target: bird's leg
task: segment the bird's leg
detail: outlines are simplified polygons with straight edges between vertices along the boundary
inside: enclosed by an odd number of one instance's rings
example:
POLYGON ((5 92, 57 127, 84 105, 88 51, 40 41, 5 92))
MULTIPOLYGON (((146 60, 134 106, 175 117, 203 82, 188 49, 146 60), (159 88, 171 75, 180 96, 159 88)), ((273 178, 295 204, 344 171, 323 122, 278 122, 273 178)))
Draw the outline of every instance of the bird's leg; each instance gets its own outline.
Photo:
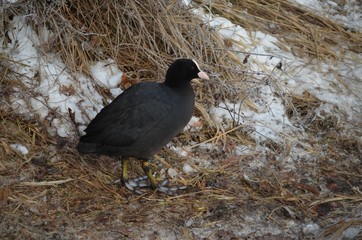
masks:
POLYGON ((121 178, 113 182, 116 183, 126 183, 124 182, 128 181, 127 165, 127 161, 124 158, 120 157, 119 156, 118 160, 121 160, 122 164, 122 173, 121 178))
POLYGON ((131 180, 130 182, 128 178, 127 163, 127 160, 124 158, 122 158, 122 171, 121 180, 124 184, 129 190, 134 191, 135 187, 134 189, 134 183, 133 185, 131 180))
POLYGON ((158 187, 157 181, 156 180, 151 171, 149 164, 149 160, 143 160, 142 163, 142 168, 144 172, 148 178, 151 184, 151 186, 153 189, 157 189, 158 187))
POLYGON ((127 162, 123 157, 122 159, 122 175, 121 177, 123 182, 124 182, 128 181, 128 177, 127 166, 127 162))

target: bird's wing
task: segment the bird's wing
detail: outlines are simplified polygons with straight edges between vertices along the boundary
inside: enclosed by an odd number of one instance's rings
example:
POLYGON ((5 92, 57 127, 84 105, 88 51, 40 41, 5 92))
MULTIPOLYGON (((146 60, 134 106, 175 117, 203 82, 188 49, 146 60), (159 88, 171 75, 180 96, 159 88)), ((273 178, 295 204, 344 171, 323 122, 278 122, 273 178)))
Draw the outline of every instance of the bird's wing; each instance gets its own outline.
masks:
POLYGON ((160 124, 162 124, 163 119, 168 115, 172 108, 171 104, 163 95, 166 93, 155 89, 161 89, 158 84, 147 85, 143 84, 138 84, 128 89, 102 110, 91 122, 85 130, 87 134, 80 139, 80 141, 105 145, 122 146, 129 146, 149 131, 160 124))

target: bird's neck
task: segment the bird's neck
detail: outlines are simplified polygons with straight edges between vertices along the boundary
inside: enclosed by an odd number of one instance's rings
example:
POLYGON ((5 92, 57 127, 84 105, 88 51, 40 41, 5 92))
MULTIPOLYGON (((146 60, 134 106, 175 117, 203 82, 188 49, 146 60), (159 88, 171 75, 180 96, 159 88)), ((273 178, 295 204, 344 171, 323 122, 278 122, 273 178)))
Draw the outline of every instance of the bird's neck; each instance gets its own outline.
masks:
POLYGON ((166 78, 165 82, 163 83, 167 86, 173 89, 186 89, 191 88, 191 86, 190 82, 185 82, 184 80, 180 80, 176 79, 169 80, 166 78))

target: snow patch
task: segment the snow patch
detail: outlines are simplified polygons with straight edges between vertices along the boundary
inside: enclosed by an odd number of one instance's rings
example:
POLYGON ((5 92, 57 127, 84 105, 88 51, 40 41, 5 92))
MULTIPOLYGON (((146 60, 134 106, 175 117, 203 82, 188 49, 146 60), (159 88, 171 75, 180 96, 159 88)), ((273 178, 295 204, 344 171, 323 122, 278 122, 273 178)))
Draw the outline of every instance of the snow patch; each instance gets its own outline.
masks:
POLYGON ((333 20, 355 31, 360 32, 362 31, 362 13, 361 2, 358 0, 354 0, 338 1, 338 3, 333 1, 304 0, 293 0, 297 3, 303 5, 308 8, 312 11, 317 11, 321 14, 328 18, 333 20))
POLYGON ((303 227, 303 233, 307 235, 307 234, 311 234, 316 235, 319 231, 320 229, 318 224, 312 223, 308 223, 310 224, 305 224, 303 227))
POLYGON ((189 164, 185 163, 183 167, 183 171, 185 174, 189 174, 195 171, 189 164))
POLYGON ((109 89, 117 88, 120 83, 121 83, 121 79, 123 74, 118 68, 117 64, 111 59, 109 59, 105 61, 100 61, 90 66, 91 73, 93 78, 98 81, 98 83, 104 86, 109 89))
POLYGON ((177 147, 173 146, 170 144, 168 144, 168 145, 172 151, 176 152, 177 154, 184 157, 188 156, 188 152, 182 148, 181 147, 177 147))
MULTIPOLYGON (((26 17, 22 16, 14 16, 12 23, 12 30, 8 33, 10 40, 4 52, 15 61, 24 64, 20 66, 14 65, 14 70, 22 74, 22 81, 27 87, 32 89, 34 94, 30 95, 20 89, 15 88, 10 100, 12 108, 19 113, 32 117, 37 117, 42 121, 46 121, 50 123, 49 133, 63 137, 70 137, 76 135, 70 114, 74 114, 74 118, 75 122, 81 125, 86 125, 103 107, 103 98, 95 89, 91 79, 81 74, 71 74, 65 65, 59 57, 51 53, 44 53, 37 50, 43 42, 47 40, 52 34, 44 26, 40 31, 39 36, 26 22, 26 17)), ((106 61, 95 63, 91 68, 91 72, 98 83, 110 89, 113 96, 119 95, 122 91, 118 88, 122 75, 122 73, 111 59, 106 61)), ((108 103, 112 100, 107 99, 108 103)), ((85 128, 81 126, 80 129, 85 128)))
POLYGON ((185 127, 183 131, 187 131, 194 132, 200 131, 202 128, 202 123, 201 119, 195 116, 192 116, 192 117, 189 122, 185 127))
POLYGON ((26 155, 30 152, 29 151, 24 145, 20 144, 10 144, 10 147, 14 150, 22 154, 22 155, 26 155))

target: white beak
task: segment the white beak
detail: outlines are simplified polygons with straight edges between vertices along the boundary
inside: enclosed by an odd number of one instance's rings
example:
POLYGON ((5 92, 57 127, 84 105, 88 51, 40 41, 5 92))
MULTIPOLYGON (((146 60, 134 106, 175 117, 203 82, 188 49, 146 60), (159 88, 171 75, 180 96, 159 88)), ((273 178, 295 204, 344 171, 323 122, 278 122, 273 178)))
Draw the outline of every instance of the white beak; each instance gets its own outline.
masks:
POLYGON ((201 79, 206 80, 210 80, 209 76, 204 72, 200 71, 198 74, 198 77, 201 79))

